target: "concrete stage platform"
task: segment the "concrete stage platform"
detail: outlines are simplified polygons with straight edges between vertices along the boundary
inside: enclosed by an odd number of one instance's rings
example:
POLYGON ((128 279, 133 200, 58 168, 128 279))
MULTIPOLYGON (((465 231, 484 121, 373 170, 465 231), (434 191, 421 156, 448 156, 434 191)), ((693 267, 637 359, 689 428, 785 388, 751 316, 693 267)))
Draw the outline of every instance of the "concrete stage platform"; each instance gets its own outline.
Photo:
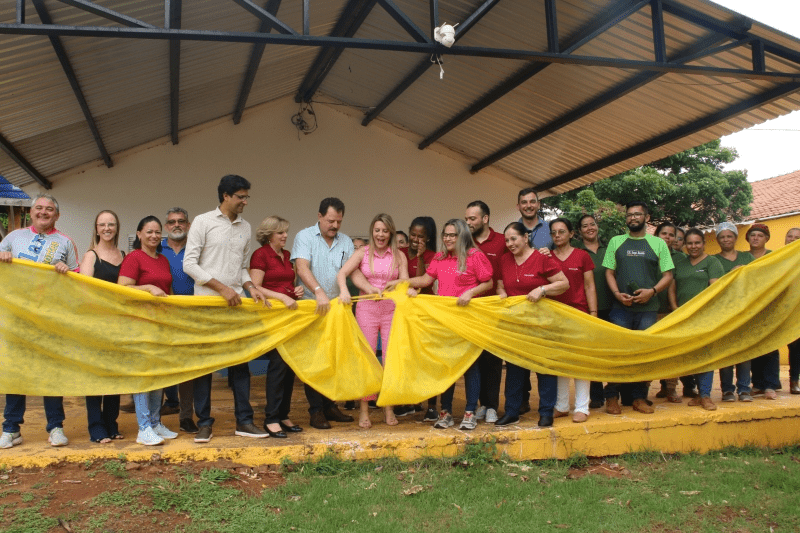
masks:
MULTIPOLYGON (((38 467, 61 461, 78 462, 118 458, 122 453, 128 461, 148 460, 156 453, 169 462, 224 459, 250 466, 279 463, 284 460, 299 461, 312 460, 330 452, 347 459, 370 459, 392 456, 408 461, 422 456, 443 457, 457 455, 467 442, 496 439, 497 448, 517 460, 566 458, 572 455, 605 456, 647 450, 669 453, 694 451, 703 452, 728 446, 782 446, 800 442, 800 395, 789 395, 787 366, 783 366, 781 376, 783 387, 775 401, 757 398, 751 403, 722 403, 717 374, 712 397, 719 408, 711 413, 686 404, 671 404, 654 397, 659 385, 653 382, 649 398, 654 401, 655 413, 645 416, 626 406, 620 416, 608 415, 603 408, 593 410, 587 423, 575 424, 568 418, 558 418, 552 428, 537 428, 536 395, 531 398, 535 410, 522 417, 519 424, 501 429, 481 422, 475 431, 461 431, 456 429, 464 408, 463 380, 457 385, 454 405, 456 427, 445 430, 432 429, 432 422, 421 422, 423 413, 401 418, 398 426, 390 427, 383 423, 381 410, 371 410, 372 429, 363 430, 355 423, 333 423, 332 430, 316 430, 308 425, 307 404, 301 383, 295 382, 291 419, 305 429, 302 433, 290 435, 287 439, 255 439, 235 437, 232 395, 227 388, 227 380, 215 375, 211 412, 216 420, 213 439, 208 444, 197 444, 185 433, 161 446, 147 447, 135 443, 137 428, 135 414, 121 413, 118 421, 125 439, 102 445, 90 442, 86 425, 85 403, 82 397, 65 398, 65 432, 71 441, 67 447, 53 448, 48 444, 41 398, 30 397, 22 434, 25 442, 11 449, 0 450, 0 466, 19 467, 38 467)), ((252 377, 252 403, 256 412, 255 424, 262 425, 265 400, 265 376, 252 377)), ((169 415, 162 420, 171 429, 178 431, 178 415, 169 415)), ((358 411, 343 411, 357 418, 358 411)))

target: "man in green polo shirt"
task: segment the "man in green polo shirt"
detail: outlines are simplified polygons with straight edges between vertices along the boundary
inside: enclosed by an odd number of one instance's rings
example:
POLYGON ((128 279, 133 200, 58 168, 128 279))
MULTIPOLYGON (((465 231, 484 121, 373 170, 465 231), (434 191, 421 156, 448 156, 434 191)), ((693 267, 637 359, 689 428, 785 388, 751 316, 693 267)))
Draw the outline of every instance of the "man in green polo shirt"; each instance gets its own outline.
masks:
MULTIPOLYGON (((626 205, 626 224, 630 233, 611 238, 602 264, 606 269, 606 280, 615 299, 608 319, 616 325, 634 330, 645 330, 656 322, 659 306, 657 294, 668 289, 674 267, 669 248, 661 238, 646 234, 646 225, 650 218, 648 207, 644 202, 635 201, 626 205)), ((647 382, 625 383, 608 383, 604 390, 607 412, 611 414, 620 414, 619 394, 622 387, 629 388, 634 410, 646 413, 654 413, 653 409, 647 402, 647 382)))

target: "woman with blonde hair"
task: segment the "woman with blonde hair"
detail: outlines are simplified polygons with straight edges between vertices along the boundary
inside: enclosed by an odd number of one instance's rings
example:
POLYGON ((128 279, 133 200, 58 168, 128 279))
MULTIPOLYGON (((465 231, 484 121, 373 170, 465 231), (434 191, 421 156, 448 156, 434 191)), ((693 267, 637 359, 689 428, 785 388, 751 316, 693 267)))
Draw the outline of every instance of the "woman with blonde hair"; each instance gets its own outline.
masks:
MULTIPOLYGON (((268 298, 279 300, 289 309, 297 309, 296 300, 303 296, 303 287, 295 284, 295 271, 290 259, 290 252, 284 248, 288 237, 289 221, 277 216, 269 216, 262 221, 256 231, 256 239, 262 246, 253 252, 250 261, 250 277, 255 286, 261 288, 268 298)), ((266 399, 264 428, 271 438, 287 438, 287 432, 294 433, 302 431, 301 427, 293 423, 289 418, 291 399, 295 377, 295 373, 285 362, 276 348, 264 355, 268 362, 266 381, 266 399)))
MULTIPOLYGON (((408 280, 408 264, 406 256, 398 249, 394 222, 389 215, 381 213, 375 216, 370 224, 369 244, 355 251, 338 273, 337 280, 340 290, 340 301, 348 305, 351 301, 345 279, 350 276, 354 284, 361 290, 361 294, 380 294, 391 280, 408 280)), ((359 302, 356 311, 356 319, 373 351, 376 351, 379 333, 384 347, 383 358, 384 365, 388 353, 389 335, 395 304, 390 300, 365 300, 359 302)), ((365 429, 371 427, 368 402, 377 398, 375 395, 361 399, 360 405, 359 426, 365 429)), ((385 406, 385 424, 392 426, 398 423, 392 406, 385 406)))
MULTIPOLYGON (((80 263, 80 273, 92 277, 116 284, 119 276, 120 266, 126 254, 118 248, 119 232, 119 218, 113 211, 103 210, 96 216, 90 246, 80 263)), ((119 431, 117 420, 120 409, 120 395, 106 395, 104 396, 86 396, 86 404, 89 434, 92 442, 104 444, 108 443, 115 439, 122 439, 123 435, 119 431)))

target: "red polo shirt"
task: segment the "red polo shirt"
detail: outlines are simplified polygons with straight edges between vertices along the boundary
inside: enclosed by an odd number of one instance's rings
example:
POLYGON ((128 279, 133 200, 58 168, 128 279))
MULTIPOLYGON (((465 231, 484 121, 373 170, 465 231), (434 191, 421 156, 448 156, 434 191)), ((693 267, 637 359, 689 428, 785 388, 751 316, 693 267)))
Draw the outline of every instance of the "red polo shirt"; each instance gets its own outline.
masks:
POLYGON ((252 254, 250 262, 250 269, 256 269, 265 272, 262 284, 264 288, 281 294, 285 294, 297 300, 294 290, 295 273, 290 259, 291 253, 287 250, 282 250, 282 256, 279 256, 268 243, 259 248, 252 254))
POLYGON ((501 272, 501 258, 504 254, 509 253, 506 247, 505 242, 504 235, 495 231, 490 226, 488 238, 481 243, 475 241, 478 248, 485 254, 491 265, 493 270, 493 288, 477 296, 477 297, 490 296, 496 294, 496 289, 497 281, 502 279, 501 272))

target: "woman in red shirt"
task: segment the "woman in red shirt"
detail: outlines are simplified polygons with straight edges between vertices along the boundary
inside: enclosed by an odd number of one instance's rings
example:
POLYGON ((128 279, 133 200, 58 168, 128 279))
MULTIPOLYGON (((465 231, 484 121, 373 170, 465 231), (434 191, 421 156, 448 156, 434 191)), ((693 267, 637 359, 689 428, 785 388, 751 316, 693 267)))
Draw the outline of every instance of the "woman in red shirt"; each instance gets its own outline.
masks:
MULTIPOLYGON (((571 222, 563 217, 550 221, 550 232, 554 245, 553 256, 559 264, 569 283, 569 289, 553 299, 597 318, 598 309, 594 275, 593 271, 595 266, 588 252, 572 247, 570 242, 574 234, 571 222)), ((573 422, 580 423, 585 421, 589 418, 590 380, 575 379, 575 407, 573 415, 573 422)), ((557 376, 557 401, 553 414, 555 418, 569 415, 569 377, 557 376)))
MULTIPOLYGON (((295 273, 293 265, 290 261, 290 253, 285 247, 288 235, 289 221, 276 216, 270 216, 263 220, 256 231, 256 239, 262 246, 252 254, 250 262, 250 277, 256 286, 263 289, 268 298, 277 299, 290 309, 298 309, 296 300, 303 296, 303 287, 295 284, 295 273)), ((287 432, 299 432, 303 429, 288 418, 295 377, 294 372, 285 362, 276 348, 264 355, 268 362, 266 381, 266 399, 264 428, 272 438, 287 438, 287 432)))
MULTIPOLYGON (((118 282, 119 284, 148 292, 154 296, 162 297, 171 294, 172 277, 169 262, 165 256, 161 254, 162 226, 158 218, 154 216, 148 216, 141 220, 137 227, 136 238, 133 244, 134 250, 125 257, 120 267, 118 282)), ((133 394, 133 396, 139 430, 136 442, 148 446, 163 444, 164 440, 177 438, 177 433, 170 431, 161 423, 160 415, 162 388, 149 392, 133 394)))
MULTIPOLYGON (((529 246, 528 231, 522 223, 515 222, 508 225, 504 231, 506 245, 511 253, 501 256, 501 277, 497 285, 497 292, 500 298, 525 295, 528 301, 535 303, 547 296, 554 296, 564 293, 569 287, 569 283, 554 258, 543 255, 529 246)), ((504 416, 495 422, 495 426, 504 426, 519 422, 519 411, 522 404, 524 383, 528 382, 531 371, 507 362, 505 390, 506 403, 504 416)), ((553 375, 537 373, 540 418, 537 426, 544 427, 552 426, 554 408, 557 398, 557 378, 553 375)))
MULTIPOLYGON (((468 305, 473 296, 492 289, 492 269, 489 260, 475 245, 466 222, 461 219, 452 219, 446 222, 442 234, 442 240, 445 250, 436 254, 428 266, 425 274, 408 280, 410 286, 409 295, 416 296, 415 288, 427 287, 439 280, 438 295, 457 297, 457 305, 462 306, 468 305)), ((478 401, 480 389, 480 372, 476 361, 464 374, 467 399, 464 416, 458 429, 474 429, 477 424, 474 413, 478 401)), ((452 401, 455 383, 441 395, 442 410, 433 428, 443 429, 454 426, 452 414, 452 401)), ((387 283, 386 290, 393 288, 400 280, 387 283)))

